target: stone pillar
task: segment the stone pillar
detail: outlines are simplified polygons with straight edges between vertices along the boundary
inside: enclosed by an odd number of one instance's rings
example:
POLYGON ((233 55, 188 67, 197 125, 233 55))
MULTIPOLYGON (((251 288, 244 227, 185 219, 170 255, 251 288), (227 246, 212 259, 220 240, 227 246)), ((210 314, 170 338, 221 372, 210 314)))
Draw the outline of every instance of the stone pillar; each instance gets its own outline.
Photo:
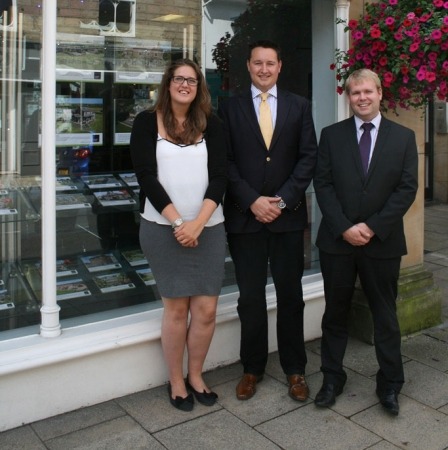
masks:
MULTIPOLYGON (((415 130, 419 157, 419 187, 416 199, 404 218, 405 229, 408 252, 402 259, 401 270, 398 286, 397 311, 402 335, 408 335, 441 323, 441 296, 439 288, 434 284, 433 274, 425 269, 423 265, 424 259, 424 200, 425 178, 425 124, 423 111, 414 111, 398 110, 398 117, 392 113, 385 115, 390 119, 415 130)), ((351 334, 366 342, 373 343, 373 324, 365 296, 359 286, 356 290, 353 300, 350 324, 351 334)))

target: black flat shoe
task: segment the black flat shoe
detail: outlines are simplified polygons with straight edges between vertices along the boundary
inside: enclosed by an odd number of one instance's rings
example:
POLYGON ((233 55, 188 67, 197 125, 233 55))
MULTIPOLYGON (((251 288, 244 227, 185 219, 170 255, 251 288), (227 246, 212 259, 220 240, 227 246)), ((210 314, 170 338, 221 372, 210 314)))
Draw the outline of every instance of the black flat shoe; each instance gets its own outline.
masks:
POLYGON ((205 389, 202 393, 197 391, 192 387, 187 378, 186 381, 186 385, 187 389, 191 391, 194 395, 195 396, 197 401, 202 404, 206 406, 213 406, 216 402, 218 395, 214 392, 206 392, 205 389))
POLYGON ((180 410, 185 412, 189 412, 193 410, 194 403, 194 399, 192 394, 190 393, 187 397, 183 398, 177 395, 175 399, 172 398, 172 390, 171 385, 172 384, 168 383, 168 392, 171 405, 180 410))

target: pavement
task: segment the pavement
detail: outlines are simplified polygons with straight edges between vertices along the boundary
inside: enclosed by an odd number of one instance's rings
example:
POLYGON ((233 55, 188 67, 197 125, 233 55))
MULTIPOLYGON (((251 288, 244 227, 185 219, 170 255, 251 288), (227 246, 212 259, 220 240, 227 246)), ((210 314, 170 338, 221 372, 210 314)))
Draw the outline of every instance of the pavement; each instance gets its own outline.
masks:
POLYGON ((306 344, 308 356, 307 377, 311 392, 309 400, 303 403, 296 402, 288 397, 286 379, 280 368, 277 353, 271 354, 265 376, 253 398, 247 401, 238 401, 235 396, 235 387, 241 375, 241 368, 238 363, 205 373, 206 382, 219 394, 219 402, 210 408, 196 403, 193 412, 187 413, 176 410, 169 404, 166 386, 154 388, 0 433, 0 449, 5 450, 75 449, 92 450, 180 449, 249 450, 279 449, 378 450, 406 449, 425 450, 448 450, 448 204, 428 204, 425 209, 425 267, 433 272, 435 281, 442 291, 443 324, 402 339, 402 351, 406 382, 399 397, 400 413, 398 417, 389 416, 381 407, 375 394, 375 376, 377 365, 373 346, 350 338, 344 363, 349 377, 343 393, 332 408, 318 409, 312 402, 321 384, 320 363, 320 339, 306 344))

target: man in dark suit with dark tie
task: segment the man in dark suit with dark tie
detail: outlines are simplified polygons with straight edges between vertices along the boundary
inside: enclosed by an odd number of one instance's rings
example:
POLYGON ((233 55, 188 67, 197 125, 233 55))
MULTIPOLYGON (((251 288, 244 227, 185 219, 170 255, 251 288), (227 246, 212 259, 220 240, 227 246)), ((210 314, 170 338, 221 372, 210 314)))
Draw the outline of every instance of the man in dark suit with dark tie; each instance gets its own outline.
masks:
POLYGON ((319 146, 318 161, 314 185, 318 202, 323 216, 319 229, 316 244, 320 251, 320 261, 324 283, 326 305, 322 321, 321 369, 323 373, 323 385, 315 399, 315 405, 322 407, 331 406, 342 391, 347 377, 343 367, 343 359, 348 339, 347 320, 356 279, 359 278, 373 317, 375 350, 379 367, 376 378, 376 392, 384 408, 393 415, 399 414, 398 394, 404 382, 401 354, 401 336, 396 312, 397 283, 399 276, 401 257, 407 253, 403 222, 403 217, 414 201, 418 186, 418 157, 414 132, 380 115, 381 85, 378 75, 366 68, 352 73, 346 81, 346 91, 354 116, 322 130, 319 146))
POLYGON ((232 97, 221 105, 219 113, 223 119, 229 143, 229 186, 224 203, 225 222, 230 252, 235 266, 236 279, 239 287, 238 313, 241 321, 241 340, 240 355, 244 373, 236 389, 237 398, 245 401, 256 393, 256 385, 263 377, 268 356, 268 323, 266 297, 267 271, 269 265, 277 295, 277 337, 280 362, 288 381, 288 393, 294 400, 305 401, 309 393, 305 378, 306 354, 304 344, 303 321, 304 306, 301 281, 304 267, 304 250, 303 233, 308 224, 305 192, 313 177, 317 156, 317 144, 310 103, 304 98, 277 88, 276 84, 282 65, 279 48, 274 42, 259 41, 250 45, 247 64, 253 86, 243 94, 232 97), (270 118, 266 121, 266 109, 270 118))

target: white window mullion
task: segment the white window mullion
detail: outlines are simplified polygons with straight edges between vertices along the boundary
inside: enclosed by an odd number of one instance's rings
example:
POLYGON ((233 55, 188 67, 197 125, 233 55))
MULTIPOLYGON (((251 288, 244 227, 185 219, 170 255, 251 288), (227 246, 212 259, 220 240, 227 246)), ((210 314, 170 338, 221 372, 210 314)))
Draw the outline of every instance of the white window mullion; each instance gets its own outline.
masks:
POLYGON ((41 154, 42 170, 42 203, 41 207, 42 215, 42 292, 43 304, 41 310, 42 321, 40 329, 42 337, 55 337, 61 334, 59 315, 60 308, 57 304, 56 297, 56 235, 55 182, 56 165, 55 158, 55 126, 56 74, 56 41, 57 19, 57 0, 44 0, 43 5, 43 25, 41 70, 42 78, 42 150, 41 154))
MULTIPOLYGON (((336 25, 336 48, 344 52, 348 50, 349 46, 349 34, 344 31, 345 25, 344 23, 340 23, 336 25)), ((337 96, 337 120, 340 121, 349 117, 349 106, 345 94, 337 96)), ((350 6, 350 0, 336 0, 336 17, 345 21, 348 23, 350 6)))

